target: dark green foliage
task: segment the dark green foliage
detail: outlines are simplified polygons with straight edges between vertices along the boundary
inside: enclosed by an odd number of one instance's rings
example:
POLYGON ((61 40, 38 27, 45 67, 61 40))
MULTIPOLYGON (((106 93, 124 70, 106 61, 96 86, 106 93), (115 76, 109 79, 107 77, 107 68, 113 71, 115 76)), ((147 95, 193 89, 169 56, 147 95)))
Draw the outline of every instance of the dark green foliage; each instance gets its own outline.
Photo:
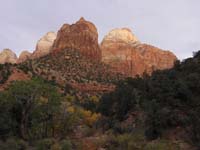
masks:
POLYGON ((57 91, 57 87, 52 83, 42 79, 38 78, 34 78, 28 81, 16 81, 12 83, 6 91, 0 92, 0 149, 10 150, 14 149, 18 150, 28 149, 23 147, 28 145, 28 148, 47 149, 57 149, 70 150, 72 146, 71 142, 66 137, 73 132, 74 128, 78 121, 80 117, 75 113, 69 112, 68 109, 72 104, 70 96, 66 97, 57 91))
POLYGON ((11 64, 5 63, 7 64, 0 64, 0 84, 6 83, 5 82, 5 80, 6 82, 9 77, 11 73, 11 64))
POLYGON ((56 81, 58 81, 58 80, 63 82, 62 86, 66 86, 64 84, 68 82, 73 82, 75 81, 81 83, 99 82, 102 83, 112 83, 117 81, 122 78, 122 75, 111 71, 109 66, 99 62, 94 62, 88 59, 81 55, 78 51, 70 49, 67 49, 47 55, 38 59, 28 61, 23 64, 20 64, 21 69, 26 70, 28 70, 25 68, 29 68, 33 74, 36 74, 46 79, 50 79, 51 78, 56 81))
POLYGON ((12 105, 13 104, 9 101, 8 103, 7 98, 7 94, 5 93, 0 93, 0 137, 3 139, 8 138, 6 137, 10 135, 10 131, 12 130, 12 126, 16 123, 12 120, 11 115, 12 115, 10 111, 10 109, 12 105))
POLYGON ((41 140, 37 143, 36 150, 70 150, 72 149, 72 145, 70 140, 66 139, 67 140, 63 140, 59 142, 54 139, 43 139, 41 140))
POLYGON ((199 126, 200 122, 200 59, 200 52, 195 53, 193 58, 187 59, 182 62, 177 61, 174 68, 167 70, 154 72, 151 76, 144 75, 143 78, 138 77, 134 79, 128 79, 119 83, 115 91, 111 93, 104 95, 100 101, 100 105, 98 109, 102 114, 111 118, 115 120, 124 120, 129 113, 130 112, 138 110, 144 111, 146 115, 145 123, 146 129, 146 136, 150 139, 155 139, 162 136, 163 131, 167 130, 172 128, 179 127, 185 128, 193 143, 199 146, 198 143, 200 143, 200 130, 199 126))
POLYGON ((0 141, 0 150, 27 150, 28 148, 28 144, 24 141, 23 140, 12 137, 8 138, 8 139, 4 141, 0 141))
POLYGON ((35 149, 40 150, 46 150, 51 149, 52 145, 54 144, 54 140, 52 139, 44 139, 40 141, 39 141, 37 145, 37 148, 35 149))
POLYGON ((99 108, 98 109, 103 115, 110 116, 114 117, 116 119, 123 120, 123 119, 125 116, 130 110, 137 109, 141 102, 141 91, 138 90, 139 86, 141 88, 143 88, 143 83, 140 81, 143 81, 139 78, 137 78, 134 80, 130 78, 127 79, 127 80, 119 82, 115 91, 111 93, 103 95, 102 99, 101 99, 99 108))
POLYGON ((61 98, 54 87, 38 79, 34 79, 30 81, 17 81, 12 84, 7 91, 0 93, 0 105, 2 113, 0 113, 0 130, 4 136, 10 134, 21 137, 22 139, 39 138, 50 136, 49 130, 53 125, 53 119, 59 109, 60 102, 61 98))
POLYGON ((71 150, 72 149, 72 145, 70 141, 71 140, 64 140, 60 142, 61 148, 61 150, 71 150))
MULTIPOLYGON (((32 73, 32 69, 31 66, 27 65, 23 63, 22 63, 18 65, 18 68, 22 70, 24 73, 28 73, 30 70, 32 73)), ((27 63, 28 65, 28 62, 27 63)))

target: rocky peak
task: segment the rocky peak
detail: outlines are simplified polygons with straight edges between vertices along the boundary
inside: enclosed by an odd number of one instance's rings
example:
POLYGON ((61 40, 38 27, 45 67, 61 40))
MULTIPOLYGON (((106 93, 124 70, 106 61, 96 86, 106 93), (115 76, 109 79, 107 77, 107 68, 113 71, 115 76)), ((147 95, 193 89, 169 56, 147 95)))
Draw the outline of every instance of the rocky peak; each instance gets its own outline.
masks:
POLYGON ((70 25, 68 24, 64 24, 59 31, 56 39, 53 45, 53 51, 56 52, 57 50, 72 49, 77 50, 83 55, 88 58, 92 60, 99 61, 101 60, 101 51, 98 42, 98 35, 97 30, 94 24, 88 21, 87 21, 83 18, 82 18, 74 24, 70 25))
POLYGON ((82 27, 83 30, 88 30, 88 31, 93 33, 94 35, 93 36, 98 39, 98 34, 96 26, 91 22, 87 21, 82 17, 76 22, 76 25, 80 25, 78 26, 82 27))
POLYGON ((17 61, 17 63, 21 63, 31 58, 31 54, 33 54, 28 51, 22 51, 17 61))
POLYGON ((134 35, 131 31, 132 30, 125 28, 121 28, 123 29, 115 29, 108 33, 103 40, 101 44, 102 56, 102 61, 105 63, 109 64, 113 69, 126 75, 126 76, 130 76, 134 77, 136 75, 141 75, 145 72, 150 74, 152 71, 157 70, 167 69, 173 67, 174 63, 177 59, 175 55, 172 52, 163 50, 153 46, 146 44, 140 43, 139 41, 134 35))
POLYGON ((80 21, 84 21, 85 23, 86 19, 85 21, 84 17, 82 17, 79 19, 79 23, 80 21))
POLYGON ((46 55, 49 54, 52 47, 53 43, 56 38, 56 33, 52 32, 49 32, 47 33, 37 42, 36 49, 33 53, 31 57, 32 58, 38 58, 46 55))
POLYGON ((0 54, 0 64, 9 63, 14 63, 12 64, 16 63, 17 59, 17 57, 16 55, 12 50, 8 49, 4 49, 0 54))
POLYGON ((139 40, 137 38, 132 32, 129 28, 118 28, 116 29, 111 30, 105 37, 104 36, 103 42, 110 41, 120 42, 131 43, 139 42, 139 40))

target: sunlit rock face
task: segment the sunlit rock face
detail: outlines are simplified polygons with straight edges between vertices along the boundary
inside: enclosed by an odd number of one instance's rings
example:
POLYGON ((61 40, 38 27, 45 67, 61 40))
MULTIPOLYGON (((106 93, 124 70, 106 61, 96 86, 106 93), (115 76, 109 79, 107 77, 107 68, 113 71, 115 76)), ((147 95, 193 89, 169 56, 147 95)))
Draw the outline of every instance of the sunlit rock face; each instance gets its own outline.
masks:
POLYGON ((16 54, 11 50, 9 49, 5 49, 1 52, 0 53, 0 64, 10 63, 14 64, 15 62, 16 64, 17 58, 16 54))
POLYGON ((103 42, 110 41, 123 42, 128 43, 132 43, 139 42, 139 41, 136 36, 132 33, 130 29, 126 28, 117 28, 119 29, 114 29, 112 30, 104 37, 103 42))
POLYGON ((104 38, 101 44, 102 56, 102 61, 110 65, 115 71, 120 72, 126 75, 127 76, 131 76, 133 77, 137 75, 141 75, 146 72, 146 73, 150 74, 155 70, 160 70, 169 68, 173 67, 174 63, 175 62, 177 58, 176 57, 173 53, 169 51, 165 51, 153 46, 146 44, 141 43, 137 38, 131 31, 132 30, 125 28, 121 28, 123 29, 115 29, 109 32, 104 38))
POLYGON ((36 49, 33 53, 31 57, 31 58, 35 59, 33 58, 38 58, 46 55, 49 54, 52 47, 53 43, 56 38, 57 34, 53 32, 49 32, 45 35, 37 42, 36 49))
POLYGON ((101 51, 98 42, 98 33, 96 28, 94 24, 88 21, 87 21, 83 18, 82 18, 74 24, 70 25, 68 24, 64 24, 58 32, 57 38, 56 39, 53 45, 53 51, 55 52, 59 50, 62 50, 73 49, 78 51, 83 55, 89 59, 93 60, 94 61, 100 61, 101 59, 101 51))
POLYGON ((28 51, 22 51, 20 55, 19 54, 19 59, 18 57, 17 63, 21 63, 31 58, 32 53, 31 53, 28 51))

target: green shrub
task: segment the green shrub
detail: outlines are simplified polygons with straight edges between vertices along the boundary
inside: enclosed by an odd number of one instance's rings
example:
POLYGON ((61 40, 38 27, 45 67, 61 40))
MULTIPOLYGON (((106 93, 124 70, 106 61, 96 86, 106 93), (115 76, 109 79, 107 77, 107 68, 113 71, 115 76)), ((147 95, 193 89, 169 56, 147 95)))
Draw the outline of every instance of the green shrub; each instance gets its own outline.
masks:
POLYGON ((70 140, 66 139, 64 141, 63 139, 60 143, 61 146, 61 150, 72 150, 72 142, 71 144, 70 140))
POLYGON ((40 140, 38 143, 36 147, 36 150, 47 150, 52 149, 50 148, 54 145, 55 141, 52 139, 42 139, 44 140, 40 140))
POLYGON ((7 64, 3 65, 1 63, 0 68, 0 84, 2 84, 6 82, 11 74, 10 65, 5 65, 7 64))
POLYGON ((159 141, 152 142, 146 145, 144 149, 145 150, 180 150, 180 149, 179 145, 172 143, 168 141, 162 140, 157 140, 159 141))
POLYGON ((61 150, 61 147, 59 143, 55 143, 55 144, 51 146, 51 150, 61 150))
POLYGON ((27 150, 28 146, 28 145, 25 141, 18 139, 14 138, 10 138, 5 141, 7 142, 2 142, 1 140, 0 145, 0 150, 27 150))
POLYGON ((132 134, 120 134, 122 135, 115 136, 111 136, 111 140, 109 145, 109 149, 111 150, 111 149, 115 150, 114 149, 120 150, 124 149, 122 150, 143 150, 144 147, 146 143, 145 144, 145 140, 144 136, 137 134, 139 135, 135 134, 136 135, 132 134))

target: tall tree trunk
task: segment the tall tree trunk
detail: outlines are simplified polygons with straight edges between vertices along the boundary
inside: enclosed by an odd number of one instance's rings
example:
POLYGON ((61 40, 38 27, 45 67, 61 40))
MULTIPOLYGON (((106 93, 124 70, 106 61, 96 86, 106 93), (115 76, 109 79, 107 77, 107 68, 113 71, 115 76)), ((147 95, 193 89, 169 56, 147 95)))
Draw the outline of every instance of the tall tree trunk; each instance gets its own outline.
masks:
POLYGON ((20 126, 20 134, 23 139, 27 139, 27 121, 26 117, 25 110, 22 111, 22 116, 20 126))

